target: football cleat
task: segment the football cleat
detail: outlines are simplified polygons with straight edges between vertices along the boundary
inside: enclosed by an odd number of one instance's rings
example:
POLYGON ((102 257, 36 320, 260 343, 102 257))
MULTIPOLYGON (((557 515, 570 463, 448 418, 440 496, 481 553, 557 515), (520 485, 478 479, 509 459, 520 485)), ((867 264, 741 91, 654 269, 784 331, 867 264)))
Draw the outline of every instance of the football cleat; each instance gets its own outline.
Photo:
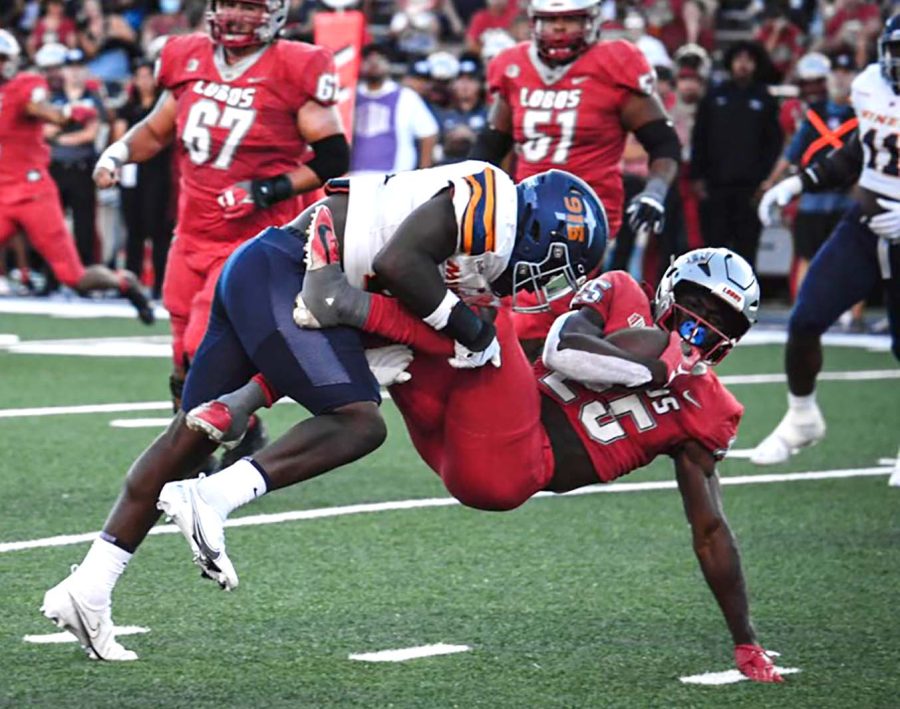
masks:
POLYGON ((123 280, 122 294, 131 304, 137 312, 138 317, 141 322, 147 325, 152 325, 155 321, 155 314, 151 303, 144 293, 136 279, 132 274, 128 274, 123 280))
POLYGON ((750 459, 755 465, 771 465, 783 463, 802 448, 814 445, 824 438, 826 431, 826 424, 818 406, 814 405, 807 410, 801 411, 789 409, 774 431, 753 450, 750 459))
POLYGON ((269 438, 263 421, 257 416, 253 414, 248 415, 238 407, 230 407, 233 418, 233 431, 242 433, 237 440, 237 444, 231 447, 226 446, 226 453, 221 457, 220 470, 228 467, 245 457, 251 456, 268 444, 269 438))
POLYGON ((235 421, 230 407, 223 402, 215 400, 198 405, 186 413, 185 422, 189 429, 203 433, 211 440, 222 445, 227 449, 233 448, 240 443, 247 429, 247 417, 242 421, 235 421))
POLYGON ((198 490, 198 484, 201 478, 167 483, 162 489, 156 507, 163 512, 169 520, 175 523, 189 544, 193 555, 193 560, 201 569, 203 575, 217 581, 223 590, 232 590, 238 586, 238 578, 235 570, 225 551, 224 521, 214 509, 204 501, 198 490))
POLYGON ((136 653, 123 647, 115 638, 115 630, 111 616, 111 609, 109 605, 101 609, 90 608, 78 595, 70 576, 46 592, 40 609, 42 613, 58 627, 73 634, 91 659, 107 661, 133 661, 139 659, 136 653))
POLYGON ((307 233, 306 264, 307 271, 313 271, 332 264, 340 264, 340 259, 338 245, 334 232, 333 218, 330 209, 325 205, 321 205, 314 211, 307 233))

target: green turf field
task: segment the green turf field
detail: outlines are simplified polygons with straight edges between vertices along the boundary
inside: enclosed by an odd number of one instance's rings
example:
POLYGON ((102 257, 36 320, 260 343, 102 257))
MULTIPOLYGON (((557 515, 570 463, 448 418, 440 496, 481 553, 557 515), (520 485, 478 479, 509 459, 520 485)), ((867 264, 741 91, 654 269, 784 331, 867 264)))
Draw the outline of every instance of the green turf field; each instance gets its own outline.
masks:
MULTIPOLYGON (((765 645, 782 653, 778 665, 802 670, 782 686, 681 684, 679 677, 732 669, 731 642, 694 559, 677 491, 665 490, 536 499, 513 513, 491 514, 451 506, 354 514, 231 529, 228 542, 242 585, 229 595, 200 580, 180 535, 150 536, 116 590, 114 616, 118 625, 148 627, 150 632, 121 638, 142 660, 125 666, 88 662, 76 644, 32 644, 22 637, 58 632, 38 611, 43 593, 81 559, 88 544, 5 551, 5 543, 99 530, 129 464, 160 428, 111 428, 111 419, 165 417, 165 410, 0 418, 0 619, 0 705, 12 707, 248 707, 252 706, 537 707, 673 706, 894 707, 900 705, 900 489, 887 488, 888 468, 865 477, 726 486, 725 510, 740 541, 756 627, 765 645), (396 663, 352 662, 350 654, 436 644, 468 645, 469 651, 396 663)), ((167 360, 11 354, 0 350, 0 409, 166 400, 167 360)), ((829 438, 784 466, 759 471, 743 459, 729 459, 720 466, 724 478, 772 473, 869 469, 895 454, 900 440, 900 379, 821 382, 819 395, 829 423, 829 438)), ((391 402, 385 402, 390 438, 376 454, 346 469, 255 502, 236 516, 446 496, 438 481, 415 456, 391 402)), ((0 331, 29 339, 146 335, 149 330, 124 319, 61 321, 42 316, 0 315, 0 331)), ((752 448, 784 413, 784 384, 734 385, 733 390, 748 408, 736 448, 752 448)), ((780 373, 781 347, 740 347, 721 368, 727 375, 780 373)), ((831 347, 825 355, 828 372, 896 369, 890 354, 831 347)), ((265 417, 274 433, 283 431, 299 415, 294 407, 281 405, 265 417)), ((667 462, 658 462, 623 482, 672 479, 667 462)), ((164 335, 164 323, 149 332, 164 335)))

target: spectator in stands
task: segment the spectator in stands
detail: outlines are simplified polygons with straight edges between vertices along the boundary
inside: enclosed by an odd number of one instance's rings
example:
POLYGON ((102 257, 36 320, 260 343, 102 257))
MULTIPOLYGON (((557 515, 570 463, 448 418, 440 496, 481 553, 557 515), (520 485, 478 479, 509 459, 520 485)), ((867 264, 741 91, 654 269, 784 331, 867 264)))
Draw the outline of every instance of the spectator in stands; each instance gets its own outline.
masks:
POLYGON ((141 29, 141 45, 145 53, 152 43, 158 37, 190 32, 191 26, 187 16, 182 10, 182 0, 159 0, 159 12, 151 15, 145 20, 141 29))
POLYGON ((27 51, 32 57, 44 44, 57 43, 62 44, 70 48, 75 48, 77 39, 75 22, 65 14, 65 5, 63 0, 45 0, 42 6, 42 15, 27 40, 27 51))
POLYGON ((459 74, 460 62, 455 55, 447 51, 440 51, 432 54, 427 58, 430 75, 429 90, 426 98, 426 102, 431 111, 436 115, 441 111, 449 109, 452 101, 452 84, 459 74))
POLYGON ((509 30, 520 12, 517 0, 486 0, 486 7, 474 14, 466 32, 466 46, 469 51, 479 53, 482 47, 482 36, 486 31, 499 29, 504 30, 509 30))
POLYGON ((130 25, 121 15, 114 13, 104 14, 100 0, 84 0, 83 8, 78 18, 79 44, 87 60, 90 73, 108 85, 111 90, 125 82, 130 75, 132 57, 137 54, 136 44, 137 40, 136 34, 130 25))
MULTIPOLYGON (((126 252, 126 268, 139 276, 142 272, 146 239, 151 241, 154 276, 153 297, 160 298, 169 245, 172 237, 173 219, 167 207, 170 203, 172 170, 172 150, 170 146, 151 159, 138 165, 133 163, 123 166, 119 182, 122 212, 127 231, 126 252)), ((127 131, 151 112, 160 93, 155 81, 152 62, 143 61, 136 64, 127 102, 119 111, 113 126, 111 141, 119 140, 127 131)))
POLYGON ((64 127, 45 125, 45 135, 50 144, 51 157, 50 173, 58 187, 63 207, 71 210, 75 240, 80 259, 85 266, 97 263, 96 200, 92 172, 97 156, 95 145, 101 123, 105 121, 104 103, 95 86, 89 86, 89 75, 85 67, 83 54, 80 49, 63 50, 62 44, 43 47, 36 57, 42 69, 49 70, 51 89, 50 102, 60 106, 80 102, 92 103, 100 116, 84 124, 69 124, 64 127), (64 60, 61 72, 61 82, 57 83, 53 73, 64 60), (56 53, 43 58, 41 52, 48 49, 57 49, 56 53))
POLYGON ((482 34, 482 47, 480 56, 483 66, 487 66, 492 59, 502 51, 516 44, 515 39, 507 32, 503 30, 490 30, 482 34))
POLYGON ((694 188, 701 203, 701 226, 706 244, 712 246, 727 246, 743 256, 751 265, 755 262, 761 227, 756 214, 755 200, 758 189, 773 167, 781 151, 783 136, 778 121, 778 105, 758 77, 760 69, 768 61, 764 51, 757 43, 744 41, 733 44, 725 56, 725 64, 730 76, 728 80, 710 89, 699 105, 691 141, 692 149, 691 175, 694 181, 694 188))
POLYGON ((643 16, 637 11, 631 11, 626 14, 624 21, 625 38, 637 46, 644 55, 651 66, 660 66, 668 68, 672 67, 672 60, 665 46, 660 40, 646 32, 646 22, 643 16))
POLYGON ((803 31, 791 22, 789 15, 790 9, 788 0, 778 0, 767 8, 766 18, 756 32, 755 37, 763 46, 768 53, 777 72, 779 80, 783 80, 791 74, 794 65, 803 52, 804 44, 803 31))
POLYGON ((431 87, 431 77, 430 66, 427 58, 421 58, 413 61, 409 64, 408 69, 402 80, 402 84, 416 92, 423 100, 427 102, 431 87))
POLYGON ((399 85, 389 78, 390 54, 383 46, 371 44, 363 48, 360 70, 360 82, 357 88, 350 173, 355 174, 370 172, 383 173, 430 167, 433 159, 433 151, 437 141, 438 125, 427 105, 414 90, 399 85))
POLYGON ((435 112, 440 127, 441 163, 445 164, 460 161, 465 159, 474 143, 476 135, 486 125, 487 111, 484 100, 484 81, 480 62, 477 56, 469 54, 460 57, 458 74, 451 86, 451 101, 449 107, 435 112))
POLYGON ((877 38, 882 28, 881 10, 878 3, 861 0, 836 0, 836 11, 826 23, 824 43, 822 49, 829 52, 848 47, 855 51, 855 63, 859 66, 864 66, 868 63, 877 38))

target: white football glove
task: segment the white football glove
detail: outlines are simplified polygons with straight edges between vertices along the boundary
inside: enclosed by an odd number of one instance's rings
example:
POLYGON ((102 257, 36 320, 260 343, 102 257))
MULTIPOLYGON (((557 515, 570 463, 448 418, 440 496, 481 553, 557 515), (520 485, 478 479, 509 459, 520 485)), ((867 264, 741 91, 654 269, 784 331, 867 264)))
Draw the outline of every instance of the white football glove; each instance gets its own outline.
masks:
POLYGON ((312 313, 307 307, 302 297, 302 293, 298 293, 295 298, 295 303, 292 314, 295 324, 302 328, 313 329, 321 329, 322 326, 312 313))
POLYGON ((455 356, 449 359, 449 364, 453 367, 459 369, 475 369, 486 365, 489 363, 498 368, 501 366, 500 344, 495 336, 490 344, 483 351, 473 352, 458 342, 455 342, 455 356))
POLYGON ((803 187, 800 176, 793 176, 781 181, 765 192, 758 206, 758 216, 762 224, 768 227, 773 223, 773 206, 782 208, 788 205, 794 198, 802 193, 803 187))
POLYGON ((876 200, 878 205, 882 207, 885 211, 869 219, 868 224, 869 228, 878 236, 892 242, 900 240, 900 202, 881 198, 876 200))
POLYGON ((412 350, 404 345, 398 344, 393 344, 382 347, 366 349, 365 354, 369 366, 379 385, 384 387, 407 382, 411 379, 411 374, 407 370, 414 357, 412 350))

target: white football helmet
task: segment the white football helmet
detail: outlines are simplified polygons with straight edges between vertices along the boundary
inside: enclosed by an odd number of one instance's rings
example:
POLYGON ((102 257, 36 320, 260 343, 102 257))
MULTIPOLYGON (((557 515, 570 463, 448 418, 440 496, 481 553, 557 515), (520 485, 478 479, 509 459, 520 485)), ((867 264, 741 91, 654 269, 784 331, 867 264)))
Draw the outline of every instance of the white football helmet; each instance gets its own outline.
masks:
POLYGON ((11 79, 16 73, 18 69, 18 64, 21 51, 18 43, 14 36, 6 30, 0 29, 0 56, 7 58, 0 68, 0 76, 5 79, 11 79))
POLYGON ((206 13, 206 20, 210 35, 217 44, 226 47, 242 47, 266 44, 275 40, 279 32, 285 24, 288 12, 288 0, 240 0, 244 3, 260 7, 262 12, 230 8, 219 8, 217 0, 211 0, 209 8, 206 13))
POLYGON ((704 361, 714 365, 722 360, 739 340, 757 320, 761 290, 751 265, 741 256, 726 248, 700 248, 688 252, 675 259, 666 271, 658 286, 654 302, 654 319, 657 325, 670 332, 677 329, 682 338, 704 351, 704 361), (685 304, 686 300, 710 294, 729 307, 718 310, 724 324, 718 328, 685 304))
POLYGON ((550 65, 566 64, 573 61, 598 39, 600 24, 600 0, 530 0, 528 12, 531 23, 533 39, 539 56, 550 65), (577 17, 582 18, 582 27, 575 31, 563 33, 553 32, 551 25, 552 19, 560 16, 577 17))

